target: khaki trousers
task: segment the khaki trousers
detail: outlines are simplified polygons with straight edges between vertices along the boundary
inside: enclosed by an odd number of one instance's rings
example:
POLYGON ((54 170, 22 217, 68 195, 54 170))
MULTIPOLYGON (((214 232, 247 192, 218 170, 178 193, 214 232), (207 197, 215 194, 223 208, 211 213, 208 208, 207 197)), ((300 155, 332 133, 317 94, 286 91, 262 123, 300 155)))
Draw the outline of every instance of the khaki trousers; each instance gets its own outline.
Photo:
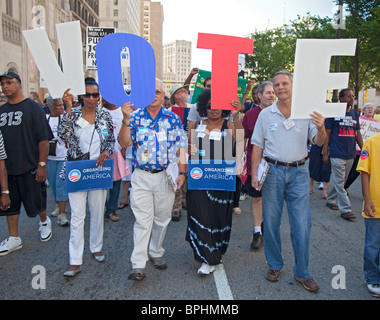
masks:
POLYGON ((136 219, 133 230, 134 248, 131 256, 132 268, 145 268, 148 258, 148 254, 153 257, 162 257, 165 251, 162 245, 164 240, 168 225, 171 220, 171 213, 173 206, 175 194, 169 184, 166 172, 164 171, 157 173, 150 173, 140 169, 135 169, 131 178, 132 187, 130 196, 131 208, 136 219))

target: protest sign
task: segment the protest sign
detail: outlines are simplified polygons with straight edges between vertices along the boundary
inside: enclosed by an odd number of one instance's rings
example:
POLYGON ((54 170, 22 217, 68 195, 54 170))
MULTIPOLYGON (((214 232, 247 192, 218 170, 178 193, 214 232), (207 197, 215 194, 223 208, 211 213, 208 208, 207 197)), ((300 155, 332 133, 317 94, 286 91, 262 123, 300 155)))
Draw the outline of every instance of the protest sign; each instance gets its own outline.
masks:
POLYGON ((126 102, 130 102, 134 104, 134 108, 143 108, 153 102, 155 98, 156 79, 155 81, 156 67, 155 53, 151 45, 143 38, 132 34, 122 33, 115 33, 103 37, 96 46, 96 56, 98 72, 99 88, 101 95, 110 103, 120 107, 126 102), (129 50, 130 62, 131 92, 127 94, 124 89, 121 68, 121 54, 127 46, 129 50))
POLYGON ((96 70, 97 68, 96 57, 95 51, 96 53, 96 46, 100 39, 109 34, 111 34, 115 32, 115 28, 109 28, 91 27, 87 27, 86 53, 86 69, 89 70, 96 70))
POLYGON ((201 161, 197 160, 190 160, 188 163, 188 190, 211 190, 234 191, 236 190, 236 161, 206 160, 201 161))
POLYGON ((190 109, 190 108, 179 107, 177 106, 172 106, 171 109, 171 111, 178 115, 180 118, 183 125, 183 128, 186 132, 188 129, 188 122, 187 120, 190 109))
POLYGON ((56 24, 56 28, 58 40, 60 47, 61 58, 63 71, 60 68, 46 32, 44 28, 41 28, 22 31, 24 37, 32 54, 33 58, 48 89, 50 94, 54 99, 61 98, 66 89, 71 88, 71 93, 75 95, 86 93, 85 92, 83 65, 82 45, 80 23, 78 20, 73 22, 56 24))
POLYGON ((237 99, 237 93, 239 62, 239 53, 253 54, 253 39, 211 34, 199 33, 198 38, 197 48, 212 49, 212 78, 211 109, 233 110, 237 110, 230 102, 237 99))
POLYGON ((296 47, 291 110, 291 119, 305 119, 310 118, 310 113, 317 111, 322 114, 325 118, 332 117, 345 117, 346 103, 326 103, 327 90, 343 88, 348 87, 349 73, 330 73, 330 64, 332 56, 350 56, 355 55, 356 43, 356 39, 297 39, 296 47))
POLYGON ((66 174, 65 185, 67 193, 90 190, 103 189, 111 189, 113 186, 113 173, 114 159, 108 159, 101 168, 96 165, 96 159, 92 160, 74 161, 66 161, 66 174))
MULTIPOLYGON (((380 123, 378 122, 368 120, 360 118, 360 131, 363 139, 363 143, 370 137, 380 132, 380 123)), ((358 151, 360 151, 360 149, 358 145, 356 145, 357 152, 358 151)))
MULTIPOLYGON (((203 92, 204 88, 204 82, 207 77, 211 76, 211 72, 209 71, 199 69, 198 74, 196 81, 191 103, 194 104, 196 103, 199 95, 203 92)), ((237 93, 238 99, 239 97, 240 102, 242 102, 248 81, 247 79, 239 78, 238 77, 237 93)))

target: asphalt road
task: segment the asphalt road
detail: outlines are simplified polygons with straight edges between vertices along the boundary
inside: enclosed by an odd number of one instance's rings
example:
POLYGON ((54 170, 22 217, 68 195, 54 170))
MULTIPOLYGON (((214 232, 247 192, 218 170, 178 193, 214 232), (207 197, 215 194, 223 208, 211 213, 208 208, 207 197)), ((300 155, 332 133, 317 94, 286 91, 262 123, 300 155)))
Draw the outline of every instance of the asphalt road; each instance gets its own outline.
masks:
MULTIPOLYGON (((29 218, 24 214, 20 215, 19 232, 23 242, 23 248, 0 258, 0 300, 138 300, 149 301, 160 300, 213 301, 221 299, 251 300, 376 300, 367 291, 362 268, 364 240, 364 223, 360 213, 363 204, 359 177, 349 190, 353 211, 357 216, 356 222, 344 221, 336 211, 332 211, 326 207, 316 183, 310 199, 313 223, 310 251, 310 268, 313 276, 320 286, 320 291, 316 294, 306 291, 293 277, 294 258, 290 238, 287 214, 284 207, 282 227, 282 247, 285 266, 279 282, 270 284, 265 278, 267 267, 263 248, 255 252, 250 250, 250 244, 252 240, 252 219, 250 211, 250 198, 239 203, 244 213, 233 217, 232 235, 229 248, 223 259, 223 266, 213 275, 200 278, 195 274, 200 265, 194 260, 191 248, 185 240, 186 220, 185 210, 180 221, 170 223, 164 245, 166 250, 165 258, 169 267, 164 271, 156 270, 149 261, 147 265, 147 277, 140 282, 132 281, 127 279, 131 266, 129 259, 133 248, 133 228, 134 218, 129 206, 118 212, 121 218, 119 222, 105 221, 105 227, 103 252, 106 256, 105 263, 99 263, 94 260, 88 249, 88 237, 89 217, 86 216, 84 261, 81 273, 73 279, 67 280, 62 274, 69 268, 69 227, 64 228, 56 224, 56 218, 52 218, 53 224, 53 238, 45 244, 39 241, 38 218, 29 218)), ((5 217, 0 217, 0 241, 9 236, 5 217)), ((49 190, 48 213, 54 209, 49 190)))

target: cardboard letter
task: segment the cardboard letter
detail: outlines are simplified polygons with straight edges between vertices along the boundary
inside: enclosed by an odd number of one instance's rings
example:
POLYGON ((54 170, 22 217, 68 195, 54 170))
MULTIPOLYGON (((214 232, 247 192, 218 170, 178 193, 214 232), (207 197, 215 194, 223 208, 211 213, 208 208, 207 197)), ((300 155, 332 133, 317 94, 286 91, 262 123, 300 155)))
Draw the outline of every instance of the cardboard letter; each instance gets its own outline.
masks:
POLYGON ((253 54, 253 40, 251 39, 236 37, 221 35, 198 33, 198 39, 197 48, 210 49, 212 50, 212 81, 211 104, 211 109, 235 110, 230 101, 237 100, 238 72, 238 65, 239 53, 253 54))
POLYGON ((63 68, 63 72, 61 71, 47 35, 44 28, 32 29, 23 31, 23 35, 29 47, 35 62, 40 71, 41 75, 45 82, 50 94, 54 98, 61 98, 66 89, 71 88, 71 93, 76 95, 85 93, 82 50, 81 31, 79 21, 56 24, 56 28, 62 61, 63 68))
POLYGON ((143 38, 132 34, 124 33, 115 33, 103 37, 98 43, 96 47, 96 56, 98 72, 99 87, 101 95, 110 103, 120 107, 127 102, 133 103, 135 108, 142 108, 150 104, 155 98, 155 80, 156 64, 154 51, 151 45, 143 38), (123 85, 121 61, 121 52, 125 47, 129 47, 130 61, 131 95, 126 95, 123 85))
POLYGON ((356 39, 297 39, 292 97, 292 106, 291 117, 294 119, 305 119, 310 118, 309 114, 313 111, 317 111, 325 117, 345 117, 346 103, 326 103, 326 99, 327 91, 333 89, 342 89, 348 87, 349 73, 329 73, 331 56, 342 56, 346 55, 351 56, 355 55, 356 43, 356 39))

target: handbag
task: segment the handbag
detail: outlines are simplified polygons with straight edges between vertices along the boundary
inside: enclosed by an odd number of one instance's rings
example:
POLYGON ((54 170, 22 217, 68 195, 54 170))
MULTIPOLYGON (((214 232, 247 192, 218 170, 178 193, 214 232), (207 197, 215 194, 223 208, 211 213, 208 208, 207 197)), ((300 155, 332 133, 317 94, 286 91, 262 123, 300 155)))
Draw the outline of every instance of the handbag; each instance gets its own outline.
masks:
POLYGON ((51 156, 56 156, 56 149, 58 141, 59 140, 54 139, 49 141, 49 151, 48 155, 51 156))
MULTIPOLYGON (((48 155, 51 156, 56 156, 56 149, 58 141, 58 138, 55 138, 49 141, 49 151, 48 155)), ((60 121, 60 116, 58 116, 58 125, 57 130, 59 129, 60 121)), ((51 116, 52 115, 49 115, 48 120, 48 124, 51 116)))
POLYGON ((113 179, 113 181, 117 181, 127 176, 131 173, 126 163, 126 162, 121 153, 121 151, 118 151, 114 153, 110 157, 114 159, 113 179))
POLYGON ((68 152, 67 155, 67 161, 75 161, 90 160, 90 150, 94 134, 95 130, 95 125, 94 127, 94 131, 93 131, 89 147, 89 151, 88 152, 83 154, 80 156, 73 158, 68 152))

